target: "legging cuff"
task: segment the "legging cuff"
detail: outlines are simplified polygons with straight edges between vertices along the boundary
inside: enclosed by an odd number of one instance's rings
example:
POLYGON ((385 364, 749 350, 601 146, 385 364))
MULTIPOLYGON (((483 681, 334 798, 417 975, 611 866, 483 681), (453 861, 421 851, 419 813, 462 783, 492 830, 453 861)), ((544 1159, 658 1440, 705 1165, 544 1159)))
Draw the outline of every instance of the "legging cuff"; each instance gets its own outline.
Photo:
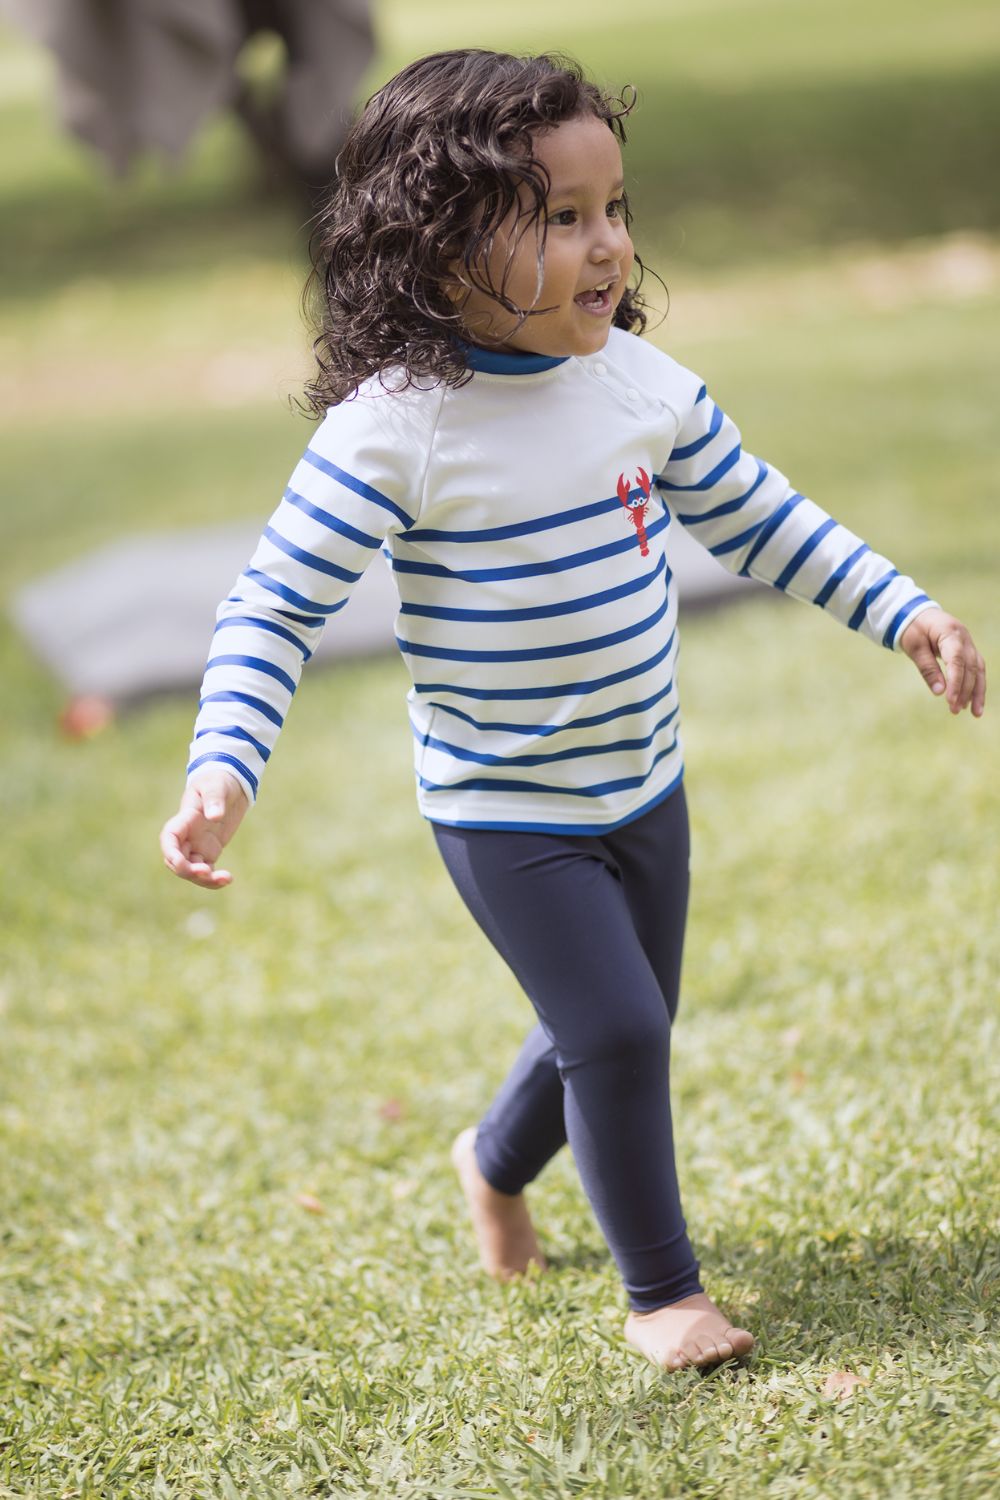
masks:
POLYGON ((704 1291, 699 1276, 699 1263, 695 1260, 691 1267, 654 1287, 648 1287, 638 1291, 627 1287, 630 1310, 637 1312, 651 1312, 687 1297, 704 1291))
POLYGON ((499 1192, 514 1196, 520 1194, 535 1174, 525 1177, 523 1164, 513 1159, 498 1149, 494 1138, 480 1127, 475 1140, 475 1155, 480 1172, 490 1186, 499 1192))

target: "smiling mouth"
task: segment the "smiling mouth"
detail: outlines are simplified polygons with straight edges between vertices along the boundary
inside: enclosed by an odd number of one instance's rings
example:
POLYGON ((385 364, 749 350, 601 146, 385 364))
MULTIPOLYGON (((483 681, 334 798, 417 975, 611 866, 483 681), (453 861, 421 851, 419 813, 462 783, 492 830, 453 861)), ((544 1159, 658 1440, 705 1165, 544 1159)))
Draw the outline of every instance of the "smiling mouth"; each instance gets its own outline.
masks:
POLYGON ((595 316, 606 316, 613 310, 612 288, 616 285, 617 278, 612 278, 598 286, 576 296, 573 301, 585 311, 595 316))

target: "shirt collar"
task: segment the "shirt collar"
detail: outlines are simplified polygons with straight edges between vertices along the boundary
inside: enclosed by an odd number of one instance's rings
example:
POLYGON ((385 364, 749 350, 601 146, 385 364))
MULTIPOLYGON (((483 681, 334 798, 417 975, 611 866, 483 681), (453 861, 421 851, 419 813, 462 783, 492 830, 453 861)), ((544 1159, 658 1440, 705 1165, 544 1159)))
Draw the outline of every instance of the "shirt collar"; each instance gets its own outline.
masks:
POLYGON ((468 367, 475 371, 505 375, 534 374, 551 369, 567 361, 569 356, 554 357, 520 351, 496 350, 461 342, 460 346, 468 367))

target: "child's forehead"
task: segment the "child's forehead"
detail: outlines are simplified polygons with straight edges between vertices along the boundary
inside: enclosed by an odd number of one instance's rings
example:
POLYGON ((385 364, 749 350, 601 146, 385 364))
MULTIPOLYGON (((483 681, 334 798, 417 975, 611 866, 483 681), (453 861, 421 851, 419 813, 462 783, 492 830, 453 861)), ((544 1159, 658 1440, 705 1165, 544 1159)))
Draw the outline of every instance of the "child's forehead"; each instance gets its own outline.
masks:
POLYGON ((613 186, 622 178, 622 158, 618 139, 608 124, 597 116, 588 114, 574 117, 533 135, 532 148, 537 159, 545 167, 551 182, 550 193, 580 191, 595 186, 613 186))

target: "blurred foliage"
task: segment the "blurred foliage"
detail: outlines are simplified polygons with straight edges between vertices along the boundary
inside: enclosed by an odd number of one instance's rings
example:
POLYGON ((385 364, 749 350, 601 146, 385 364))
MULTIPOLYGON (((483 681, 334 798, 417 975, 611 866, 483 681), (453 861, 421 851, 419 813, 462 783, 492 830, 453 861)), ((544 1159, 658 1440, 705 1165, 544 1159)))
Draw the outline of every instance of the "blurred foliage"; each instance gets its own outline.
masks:
MULTIPOLYGON (((507 5, 500 17, 454 1, 411 10, 394 0, 379 7, 383 47, 369 86, 424 49, 465 44, 570 50, 612 88, 631 83, 639 90, 628 162, 641 237, 676 260, 719 265, 822 248, 852 239, 897 240, 960 228, 995 229, 1000 221, 1000 195, 990 191, 1000 133, 1000 13, 994 5, 961 0, 944 10, 894 1, 876 8, 849 0, 703 0, 633 6, 627 29, 606 26, 607 7, 596 2, 507 5)), ((260 255, 280 257, 304 226, 305 208, 255 191, 255 163, 235 124, 222 120, 206 133, 192 157, 172 176, 150 162, 126 185, 108 183, 85 151, 40 122, 48 116, 42 60, 8 32, 0 31, 0 208, 14 231, 0 241, 0 299, 45 297, 69 281, 114 270, 122 278, 151 277, 186 265, 241 264, 260 255)))

